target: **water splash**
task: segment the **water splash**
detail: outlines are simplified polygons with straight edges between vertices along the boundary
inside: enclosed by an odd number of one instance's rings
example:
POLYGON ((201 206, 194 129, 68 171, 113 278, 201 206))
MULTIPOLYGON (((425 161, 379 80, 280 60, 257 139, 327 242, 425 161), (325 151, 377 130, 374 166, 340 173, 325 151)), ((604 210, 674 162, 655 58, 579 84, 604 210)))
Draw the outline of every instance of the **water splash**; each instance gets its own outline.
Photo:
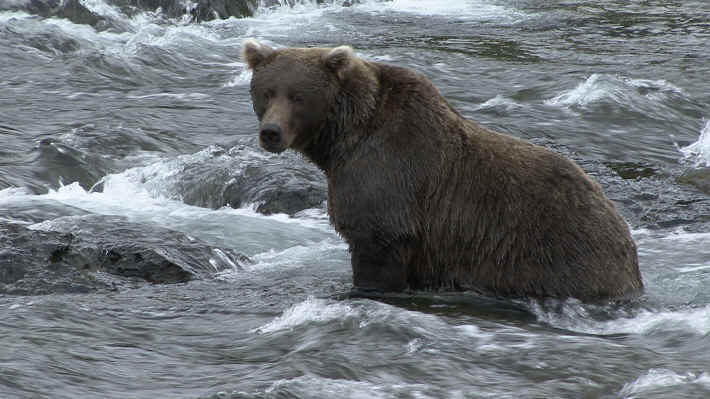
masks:
POLYGON ((359 315, 359 311, 344 303, 328 301, 324 299, 309 297, 305 301, 292 306, 281 315, 265 325, 253 330, 253 332, 262 334, 275 332, 284 330, 288 331, 308 323, 323 323, 335 320, 343 320, 359 315))
POLYGON ((546 105, 553 106, 570 107, 575 106, 584 107, 597 102, 608 100, 619 104, 632 106, 649 101, 657 101, 666 99, 671 94, 683 94, 683 90, 664 80, 633 79, 625 77, 594 73, 573 89, 562 93, 544 102, 546 105))
POLYGON ((252 71, 246 68, 245 64, 240 63, 242 68, 243 68, 240 73, 234 76, 234 78, 227 83, 222 86, 228 89, 228 87, 247 86, 251 81, 252 75, 252 71))
POLYGON ((696 168, 705 167, 710 167, 710 119, 705 124, 700 133, 700 135, 697 141, 685 147, 679 148, 679 150, 683 155, 683 162, 690 163, 696 168))
POLYGON ((480 104, 473 109, 476 110, 482 110, 499 109, 508 112, 514 109, 522 107, 522 105, 518 103, 513 100, 500 95, 496 95, 496 96, 480 104))

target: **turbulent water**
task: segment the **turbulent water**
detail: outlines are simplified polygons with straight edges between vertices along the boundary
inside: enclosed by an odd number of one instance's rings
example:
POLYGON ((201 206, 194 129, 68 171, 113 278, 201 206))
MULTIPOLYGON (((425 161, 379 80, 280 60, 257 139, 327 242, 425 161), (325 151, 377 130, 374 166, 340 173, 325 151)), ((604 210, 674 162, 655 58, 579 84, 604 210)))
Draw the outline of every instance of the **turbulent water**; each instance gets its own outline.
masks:
POLYGON ((342 1, 259 7, 254 16, 196 23, 163 15, 160 10, 139 10, 129 16, 109 0, 79 0, 105 23, 85 25, 61 17, 43 18, 19 9, 0 11, 0 230, 23 229, 28 239, 0 243, 0 315, 0 398, 710 398, 710 6, 706 1, 458 0, 364 0, 347 7, 342 1), (496 301, 465 295, 423 295, 369 299, 348 297, 352 279, 347 247, 327 222, 326 206, 318 201, 288 214, 261 211, 263 194, 309 183, 318 194, 323 178, 292 154, 277 156, 260 151, 254 140, 257 124, 248 94, 249 73, 238 57, 242 39, 253 36, 274 46, 329 46, 350 43, 363 58, 406 66, 425 73, 463 114, 491 127, 566 153, 599 181, 632 226, 647 294, 638 302, 622 306, 594 306, 568 302, 496 301), (56 284, 40 289, 20 285, 6 259, 28 259, 61 234, 72 234, 72 244, 110 258, 101 248, 114 240, 164 257, 197 277, 177 284, 152 284, 91 269, 86 281, 105 282, 112 290, 56 284), (262 185, 243 186, 264 166, 262 185))

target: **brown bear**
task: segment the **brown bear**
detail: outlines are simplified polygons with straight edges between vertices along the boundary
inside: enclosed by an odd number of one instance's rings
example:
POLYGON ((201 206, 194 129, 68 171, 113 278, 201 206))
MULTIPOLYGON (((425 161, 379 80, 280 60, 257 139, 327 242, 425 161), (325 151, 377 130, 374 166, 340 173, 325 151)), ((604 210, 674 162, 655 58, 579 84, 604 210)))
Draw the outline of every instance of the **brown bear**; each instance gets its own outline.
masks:
POLYGON ((416 290, 469 291, 501 297, 576 298, 586 302, 637 297, 643 289, 635 245, 627 225, 596 182, 592 181, 575 163, 550 150, 486 128, 461 116, 424 75, 408 69, 364 60, 356 56, 350 47, 274 49, 250 39, 243 42, 242 55, 252 72, 251 93, 254 110, 260 122, 260 146, 275 154, 290 148, 300 152, 324 171, 328 184, 328 210, 332 224, 350 247, 355 290, 386 292, 416 290))

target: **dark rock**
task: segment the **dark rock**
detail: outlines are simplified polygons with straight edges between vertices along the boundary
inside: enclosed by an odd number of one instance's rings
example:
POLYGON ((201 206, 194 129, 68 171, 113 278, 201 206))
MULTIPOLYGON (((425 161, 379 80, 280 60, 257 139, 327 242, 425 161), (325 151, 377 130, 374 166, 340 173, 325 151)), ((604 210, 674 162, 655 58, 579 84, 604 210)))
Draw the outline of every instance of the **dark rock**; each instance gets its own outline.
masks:
POLYGON ((16 11, 18 10, 25 11, 31 14, 46 17, 50 17, 60 10, 62 6, 62 0, 5 0, 0 2, 0 11, 16 11))
MULTIPOLYGON (((186 2, 182 0, 105 0, 108 4, 117 7, 124 15, 131 17, 141 12, 160 10, 167 18, 178 18, 189 14, 194 22, 207 21, 220 18, 225 19, 231 17, 243 17, 252 16, 258 5, 258 0, 195 0, 195 2, 186 2)), ((102 31, 122 25, 119 21, 113 21, 102 15, 97 14, 82 4, 80 0, 2 0, 0 4, 0 11, 11 10, 20 10, 43 17, 56 17, 65 18, 77 24, 85 24, 90 25, 102 31)))
POLYGON ((80 293, 114 289, 121 285, 139 282, 165 284, 185 282, 197 278, 206 278, 217 272, 230 269, 241 269, 241 265, 250 262, 247 257, 232 250, 215 248, 181 233, 161 228, 128 222, 117 216, 85 215, 81 216, 61 217, 31 229, 21 224, 0 224, 0 293, 24 295, 35 295, 55 293, 80 293), (113 279, 101 278, 100 273, 117 277, 113 279))
MULTIPOLYGON (((254 149, 254 144, 238 144, 228 151, 220 147, 214 146, 201 152, 199 157, 195 155, 183 157, 183 163, 177 181, 154 183, 159 186, 171 186, 171 192, 161 194, 181 198, 186 204, 214 208, 229 206, 236 208, 251 204, 256 204, 256 210, 262 214, 284 213, 292 216, 300 211, 322 206, 327 197, 327 186, 322 172, 296 154, 289 152, 276 156, 268 155, 259 150, 254 149)), ((147 176, 145 181, 157 180, 162 177, 147 176)))
POLYGON ((199 0, 196 6, 189 11, 192 16, 194 21, 207 21, 217 19, 225 19, 231 17, 238 17, 252 16, 258 5, 258 1, 254 0, 199 0))
POLYGON ((319 178, 320 174, 304 168, 305 170, 274 164, 263 164, 246 167, 241 175, 237 177, 226 188, 223 196, 227 204, 243 204, 252 203, 257 204, 256 211, 264 214, 285 213, 291 215, 303 210, 320 206, 325 200, 327 196, 327 188, 325 182, 319 178))
POLYGON ((169 18, 176 18, 185 15, 190 15, 193 22, 207 21, 217 19, 225 19, 231 17, 239 18, 252 16, 258 6, 258 0, 195 0, 191 2, 187 2, 180 0, 112 0, 111 3, 118 7, 124 13, 129 16, 135 15, 140 12, 161 10, 162 14, 169 18))
POLYGON ((101 16, 96 14, 87 8, 78 0, 7 0, 0 3, 0 10, 21 10, 34 15, 38 15, 44 17, 56 17, 65 18, 77 24, 85 24, 97 26, 99 22, 105 19, 101 16))
POLYGON ((71 244, 73 237, 69 234, 28 230, 26 226, 15 224, 0 225, 0 240, 2 247, 0 251, 0 293, 20 295, 32 295, 56 293, 82 293, 113 288, 105 283, 98 281, 78 268, 66 263, 58 262, 55 255, 64 252, 71 244))
POLYGON ((652 177, 658 174, 658 172, 652 165, 644 163, 626 162, 614 162, 605 164, 610 168, 616 172, 622 179, 635 179, 652 177))
POLYGON ((32 160, 36 180, 46 183, 47 187, 55 189, 62 185, 77 182, 86 190, 90 188, 99 180, 113 169, 113 162, 104 157, 97 156, 76 149, 53 139, 43 139, 33 151, 37 156, 32 160))
POLYGON ((97 14, 87 8, 78 0, 64 0, 62 7, 53 16, 65 18, 76 24, 84 24, 96 27, 100 24, 99 23, 106 19, 102 16, 97 14))
MULTIPOLYGON (((263 0, 259 5, 268 8, 275 8, 283 6, 293 7, 297 4, 305 2, 302 0, 263 0)), ((360 4, 360 0, 345 0, 340 4, 344 7, 349 7, 356 4, 360 4)), ((334 0, 317 0, 316 3, 320 5, 321 4, 330 4, 337 3, 340 1, 334 0)))
POLYGON ((186 2, 179 0, 107 0, 113 5, 119 8, 121 12, 130 17, 142 12, 152 12, 160 9, 163 15, 169 18, 181 17, 190 11, 186 9, 186 2))

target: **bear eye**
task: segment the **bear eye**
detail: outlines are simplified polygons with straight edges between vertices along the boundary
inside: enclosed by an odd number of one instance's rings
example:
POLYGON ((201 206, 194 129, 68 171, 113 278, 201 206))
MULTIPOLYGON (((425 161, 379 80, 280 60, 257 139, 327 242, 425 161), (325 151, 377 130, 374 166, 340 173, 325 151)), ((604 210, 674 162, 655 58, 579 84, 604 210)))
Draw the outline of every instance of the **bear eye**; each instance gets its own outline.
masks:
POLYGON ((297 103, 301 103, 304 101, 303 96, 297 93, 290 93, 289 96, 289 100, 292 102, 297 103))

